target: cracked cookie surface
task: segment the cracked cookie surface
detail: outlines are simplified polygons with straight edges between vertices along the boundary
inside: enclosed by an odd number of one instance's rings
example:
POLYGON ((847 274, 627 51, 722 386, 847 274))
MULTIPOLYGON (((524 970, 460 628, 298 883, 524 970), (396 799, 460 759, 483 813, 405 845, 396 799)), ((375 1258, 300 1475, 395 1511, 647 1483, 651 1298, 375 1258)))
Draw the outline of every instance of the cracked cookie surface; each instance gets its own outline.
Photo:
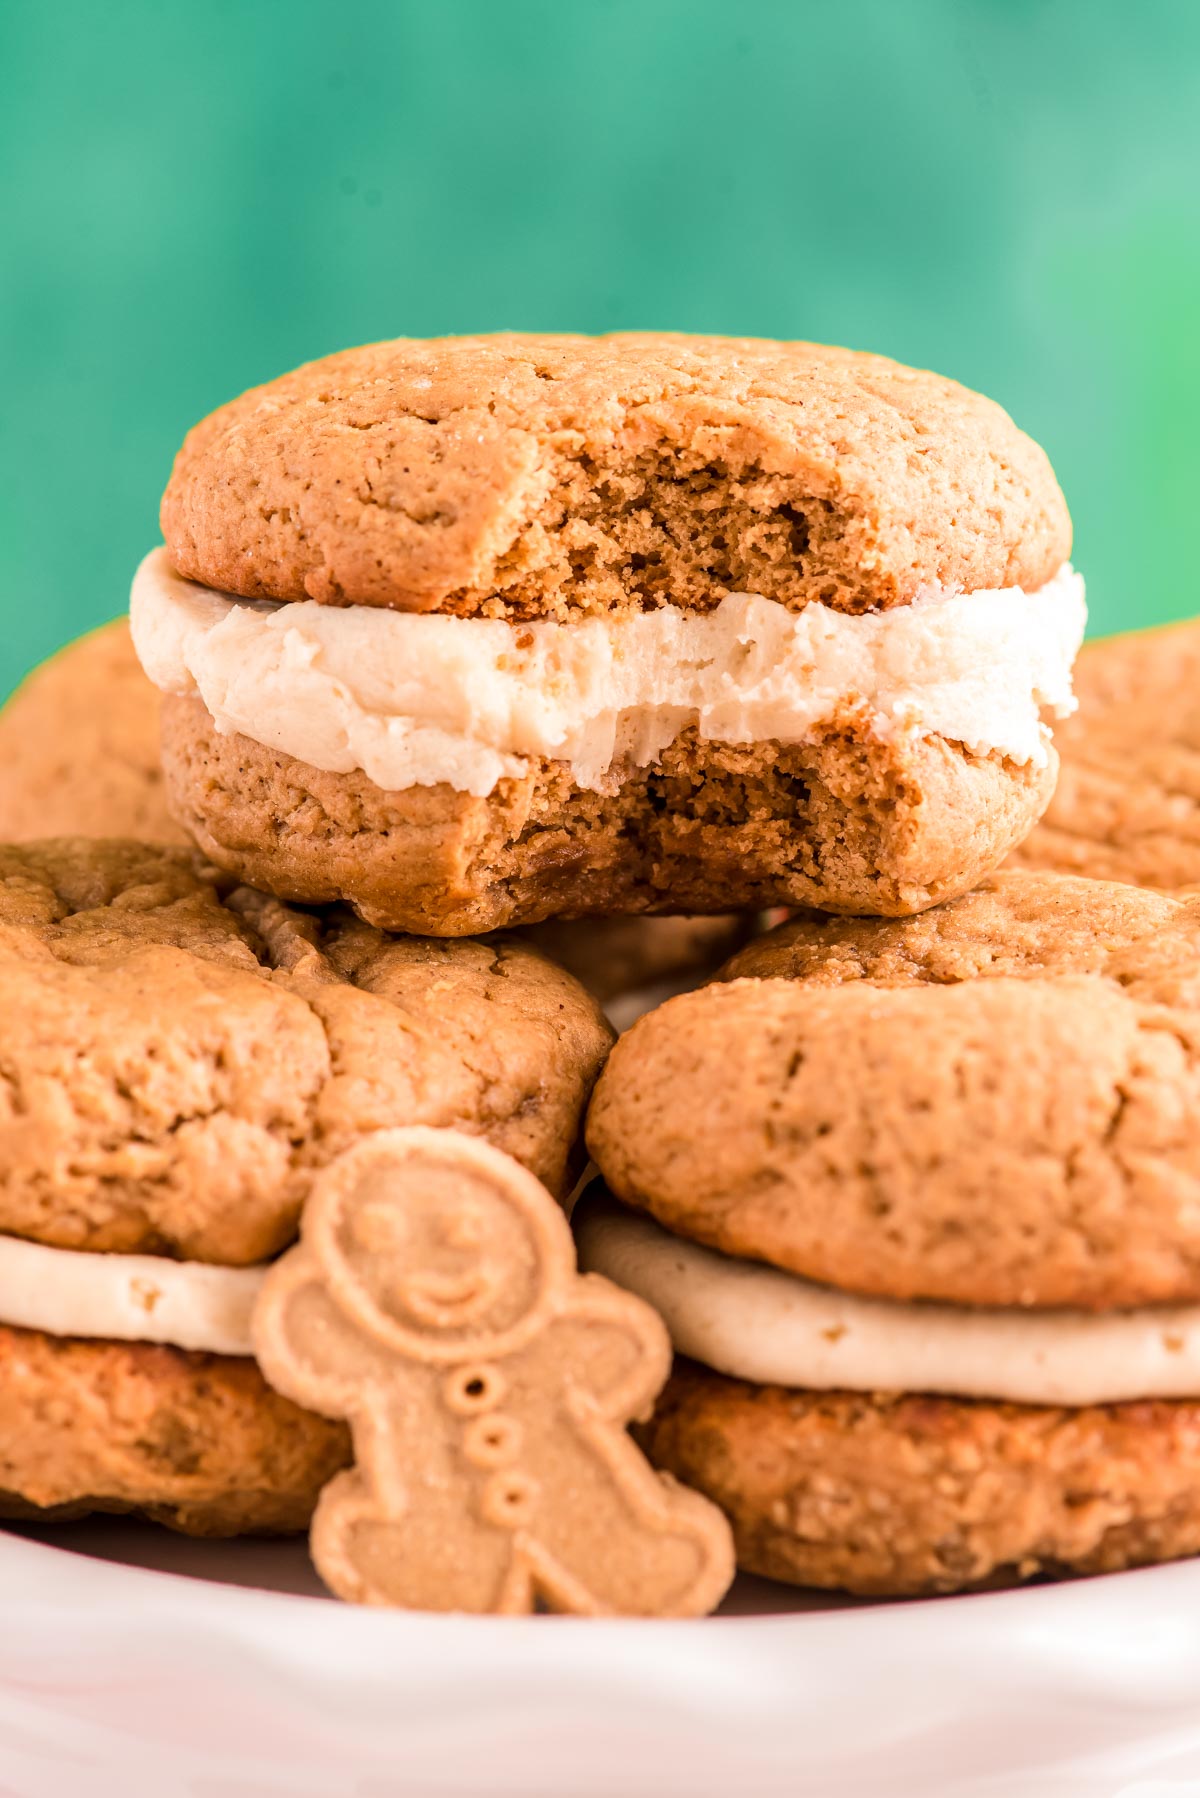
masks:
POLYGON ((391 939, 343 911, 317 916, 225 884, 191 853, 130 843, 63 840, 0 849, 0 953, 6 1002, 0 1010, 0 1231, 75 1250, 159 1253, 234 1266, 264 1259, 291 1241, 311 1174, 338 1151, 380 1126, 422 1122, 485 1136, 561 1192, 584 1103, 612 1036, 595 1003, 570 976, 523 944, 391 939))

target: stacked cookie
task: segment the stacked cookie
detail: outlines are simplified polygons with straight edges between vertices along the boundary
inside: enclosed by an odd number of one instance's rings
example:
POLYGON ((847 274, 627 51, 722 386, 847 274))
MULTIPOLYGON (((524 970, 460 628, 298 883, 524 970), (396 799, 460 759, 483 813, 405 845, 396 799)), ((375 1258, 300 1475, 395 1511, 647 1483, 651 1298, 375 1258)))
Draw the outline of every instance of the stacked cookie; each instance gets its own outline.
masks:
POLYGON ((784 1578, 871 1594, 945 1591, 1051 1573, 1107 1570, 1198 1551, 1200 1536, 1200 905, 1157 893, 1067 876, 997 874, 969 896, 910 921, 795 920, 734 958, 721 981, 646 1016, 614 1049, 591 1107, 588 1142, 613 1191, 631 1210, 593 1204, 581 1224, 582 1259, 656 1303, 684 1354, 647 1436, 653 1457, 717 1499, 735 1522, 742 1565, 784 1578))
POLYGON ((250 1315, 266 1262, 291 1242, 313 1178, 340 1155, 383 1128, 420 1123, 487 1138, 562 1195, 575 1177, 569 1160, 583 1106, 611 1038, 595 1003, 568 975, 525 946, 387 938, 348 913, 306 914, 218 880, 183 851, 111 842, 60 841, 0 851, 0 1516, 135 1509, 194 1534, 303 1528, 321 1486, 349 1455, 344 1428, 286 1402, 265 1384, 251 1357, 250 1315))
MULTIPOLYGON (((602 993, 697 968, 746 934, 749 912, 774 905, 903 920, 969 892, 1026 838, 1051 797, 1058 767, 1048 723, 1067 711, 1085 611, 1064 502, 1045 457, 996 406, 952 382, 877 358, 807 345, 640 334, 605 339, 506 337, 384 344, 327 358, 222 407, 186 439, 162 502, 163 537, 134 580, 131 639, 152 686, 133 676, 121 631, 92 639, 24 695, 16 737, 27 746, 35 707, 80 723, 72 692, 87 659, 128 690, 122 804, 155 840, 181 827, 201 851, 65 841, 2 852, 0 899, 11 1075, 0 1181, 0 1484, 9 1511, 133 1507, 193 1530, 295 1527, 347 1453, 348 1398, 323 1418, 270 1389, 249 1358, 249 1312, 269 1261, 291 1243, 310 1189, 376 1132, 429 1124, 487 1139, 565 1197, 583 1110, 612 1038, 591 998, 530 942, 473 938, 517 926, 602 993), (144 746, 160 707, 165 788, 144 746)), ((789 1261, 796 1236, 824 1241, 837 1210, 785 1190, 774 1164, 725 1166, 728 1142, 776 1128, 766 1051, 805 1056, 768 1008, 745 1029, 720 995, 746 992, 741 979, 651 1015, 616 1053, 592 1119, 593 1150, 621 1199, 647 1205, 681 1236, 853 1290, 845 1265, 789 1261), (710 1229, 701 1171, 682 1176, 694 1199, 673 1209, 646 1168, 693 1114, 713 1212, 754 1223, 710 1229), (678 1023, 708 1073, 677 1070, 671 1045, 678 1023)), ((654 1457, 720 1499, 741 1531, 745 1563, 808 1579, 822 1568, 753 1549, 753 1505, 670 1445, 686 1369, 647 1428, 654 1457)), ((622 1215, 585 1225, 584 1246, 634 1288, 680 1247, 622 1215)), ((815 935, 826 946, 920 926, 803 923, 761 954, 815 935)), ((704 1357, 685 1320, 713 1271, 693 1258, 680 1308, 655 1288, 676 1338, 704 1357)), ((24 765, 14 835, 64 791, 24 765)), ((800 993, 827 977, 754 977, 755 991, 800 993)), ((851 1141, 857 1100, 847 1061, 833 1061, 851 1141)), ((830 1191, 855 1191, 850 1150, 830 1163, 830 1191)))

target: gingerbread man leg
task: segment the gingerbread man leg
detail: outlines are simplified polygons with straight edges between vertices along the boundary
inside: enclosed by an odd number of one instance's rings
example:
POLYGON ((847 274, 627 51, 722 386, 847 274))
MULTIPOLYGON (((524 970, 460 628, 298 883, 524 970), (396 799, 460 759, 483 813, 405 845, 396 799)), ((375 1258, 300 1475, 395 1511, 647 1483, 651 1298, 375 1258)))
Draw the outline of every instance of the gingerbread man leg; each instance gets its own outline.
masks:
POLYGON ((554 1448, 554 1479, 583 1496, 575 1505, 544 1505, 526 1532, 526 1549, 539 1597, 553 1608, 633 1615, 697 1615, 709 1610, 728 1584, 728 1573, 714 1563, 712 1513, 706 1500, 649 1469, 632 1443, 622 1435, 605 1446, 602 1458, 582 1438, 569 1447, 560 1440, 554 1448))
POLYGON ((361 1603, 434 1611, 454 1609, 481 1613, 530 1610, 532 1602, 528 1576, 514 1561, 512 1536, 468 1517, 461 1492, 423 1491, 418 1478, 409 1488, 409 1503, 401 1517, 390 1517, 357 1468, 337 1477, 322 1493, 312 1528, 312 1554, 319 1573, 336 1595, 361 1603))

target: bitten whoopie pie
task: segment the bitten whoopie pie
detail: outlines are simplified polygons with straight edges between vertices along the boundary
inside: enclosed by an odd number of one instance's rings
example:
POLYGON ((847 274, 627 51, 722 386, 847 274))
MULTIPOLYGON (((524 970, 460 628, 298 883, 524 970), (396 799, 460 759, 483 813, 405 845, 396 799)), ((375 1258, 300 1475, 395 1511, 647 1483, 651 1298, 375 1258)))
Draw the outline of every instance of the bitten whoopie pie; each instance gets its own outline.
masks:
POLYGON ((581 1262, 628 1286, 660 1309, 682 1358, 644 1437, 652 1459, 721 1503, 733 1521, 743 1567, 800 1583, 878 1594, 949 1591, 1056 1573, 1106 1570, 1200 1552, 1200 903, 1088 879, 1011 871, 960 900, 906 922, 798 918, 741 951, 719 982, 645 1015, 618 1044, 594 1095, 587 1140, 617 1203, 589 1204, 579 1216, 581 1262))
POLYGON ((1045 721, 1071 706, 1070 667, 1084 627, 1083 584, 1069 566, 1070 519, 1046 457, 996 405, 949 380, 868 355, 804 344, 633 333, 605 338, 508 336, 385 343, 328 357, 242 396, 197 425, 181 449, 162 504, 164 547, 151 553, 135 577, 131 614, 138 654, 163 696, 164 761, 173 811, 221 869, 288 900, 346 902, 381 927, 454 936, 556 917, 810 905, 841 912, 905 915, 969 888, 1027 833, 1053 791, 1056 764, 1045 721))
POLYGON ((1172 889, 1200 884, 1200 619, 1181 624, 1096 641, 1084 647, 1075 674, 1080 709, 1065 725, 1058 744, 1062 758, 1059 785, 1044 819, 1012 858, 1018 864, 1172 889))
POLYGON ((385 1127, 421 1123, 488 1139, 562 1196, 578 1171, 572 1160, 582 1109, 612 1036, 595 1003, 570 976, 521 943, 390 939, 345 910, 317 916, 233 886, 181 849, 69 839, 0 850, 0 1516, 50 1516, 134 1509, 192 1534, 304 1528, 319 1490, 350 1452, 343 1425, 303 1411, 265 1385, 252 1358, 250 1315, 267 1263, 292 1242, 312 1180, 337 1155, 385 1127))

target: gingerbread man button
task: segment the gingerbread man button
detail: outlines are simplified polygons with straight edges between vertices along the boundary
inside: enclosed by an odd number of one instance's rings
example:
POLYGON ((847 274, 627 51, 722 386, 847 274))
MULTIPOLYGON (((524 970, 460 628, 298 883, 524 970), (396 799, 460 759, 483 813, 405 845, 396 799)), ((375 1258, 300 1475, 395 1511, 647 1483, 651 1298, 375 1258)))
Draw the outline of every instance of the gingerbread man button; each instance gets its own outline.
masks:
POLYGON ((595 1275, 579 1276, 567 1219, 535 1177, 490 1145, 450 1130, 411 1128, 380 1132, 332 1162, 316 1182, 304 1215, 301 1241, 268 1274, 254 1317, 256 1351, 268 1381, 302 1406, 350 1421, 356 1464, 325 1487, 312 1525, 314 1565, 335 1594, 357 1602, 419 1609, 509 1613, 548 1609, 588 1614, 699 1615, 713 1608, 733 1579, 733 1546, 726 1519, 709 1501, 652 1470, 626 1431, 627 1422, 647 1416, 670 1368, 670 1345, 663 1323, 645 1303, 595 1275))

